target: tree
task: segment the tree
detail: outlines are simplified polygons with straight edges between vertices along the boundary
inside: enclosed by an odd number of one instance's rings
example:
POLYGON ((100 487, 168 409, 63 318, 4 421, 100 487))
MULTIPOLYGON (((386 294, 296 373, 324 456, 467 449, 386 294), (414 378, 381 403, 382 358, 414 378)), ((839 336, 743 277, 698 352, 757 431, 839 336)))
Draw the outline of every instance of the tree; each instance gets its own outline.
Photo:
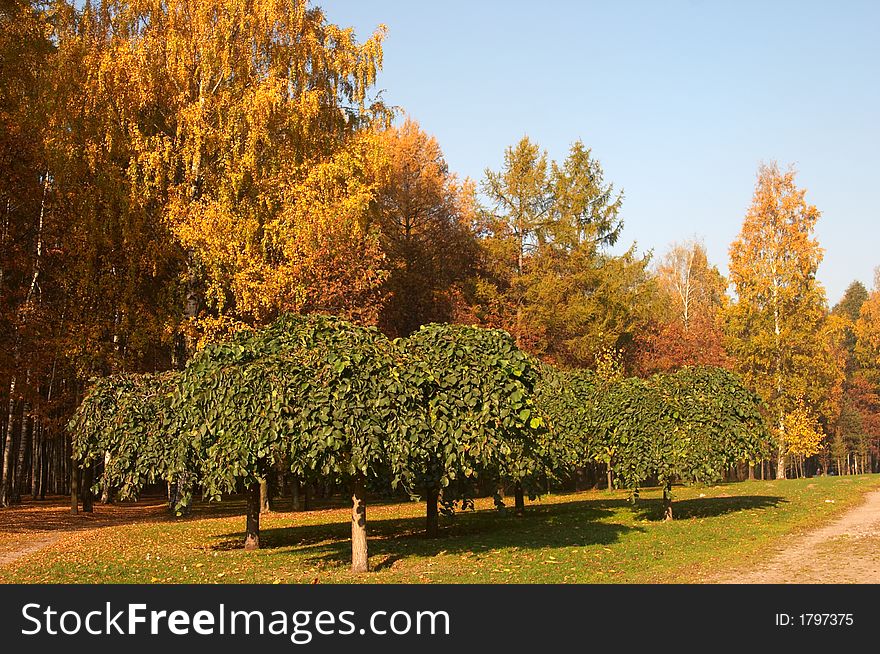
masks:
MULTIPOLYGON (((369 106, 367 95, 381 64, 383 27, 361 45, 350 31, 327 22, 321 9, 308 7, 305 0, 268 4, 258 9, 244 0, 224 4, 147 0, 105 0, 95 12, 87 4, 79 24, 63 40, 61 49, 87 72, 83 92, 101 103, 88 105, 114 136, 116 167, 125 173, 127 190, 153 213, 185 252, 184 307, 192 338, 230 333, 244 324, 263 325, 283 311, 331 311, 374 322, 384 275, 377 235, 369 229, 368 212, 375 195, 382 152, 370 125, 385 115, 381 105, 369 106)), ((99 152, 108 149, 106 140, 91 144, 99 152)))
POLYGON ((695 322, 705 321, 712 322, 726 303, 726 294, 727 280, 721 275, 716 266, 709 263, 705 247, 701 242, 693 240, 688 242, 673 244, 657 266, 656 275, 659 289, 664 297, 664 304, 668 309, 672 318, 680 322, 687 332, 695 322))
POLYGON ((854 353, 858 364, 866 378, 880 387, 880 285, 878 285, 861 306, 858 318, 855 322, 853 329, 855 338, 854 353))
POLYGON ((406 383, 414 399, 402 429, 391 441, 391 458, 393 474, 411 494, 425 497, 427 505, 427 536, 432 537, 438 534, 438 502, 442 491, 444 504, 449 506, 467 492, 467 484, 477 479, 510 480, 517 485, 517 511, 524 510, 522 482, 540 466, 538 442, 545 430, 544 422, 534 403, 534 390, 539 376, 535 362, 517 349, 510 335, 502 331, 452 325, 425 325, 402 343, 407 354, 406 383))
POLYGON ((791 412, 785 415, 783 419, 783 429, 786 439, 787 453, 803 457, 808 457, 820 452, 825 435, 822 431, 815 416, 808 411, 805 406, 799 405, 791 412))
POLYGON ((823 253, 812 233, 820 212, 804 200, 805 191, 796 187, 794 170, 782 172, 775 164, 759 168, 755 193, 739 235, 730 247, 730 274, 738 296, 726 315, 729 350, 748 385, 766 400, 778 440, 777 477, 786 478, 786 418, 802 401, 814 412, 827 415, 827 395, 842 377, 842 372, 829 357, 820 337, 825 310, 824 290, 814 278, 823 253))
POLYGON ((610 462, 613 452, 605 449, 597 436, 595 425, 595 407, 606 385, 605 380, 590 370, 563 370, 544 364, 541 368, 541 377, 535 388, 535 403, 547 423, 547 437, 539 441, 542 448, 541 458, 546 462, 548 473, 557 478, 581 466, 597 461, 610 462))
POLYGON ((423 132, 417 123, 408 118, 400 127, 392 127, 382 132, 381 143, 388 162, 377 193, 376 210, 382 250, 387 260, 389 275, 384 284, 389 296, 382 309, 379 322, 385 332, 405 337, 426 323, 451 321, 456 305, 456 286, 473 273, 477 246, 470 228, 474 210, 471 200, 472 186, 468 181, 462 184, 450 173, 437 141, 423 132))
POLYGON ((116 375, 92 380, 91 387, 68 424, 73 440, 73 455, 83 469, 96 462, 104 463, 101 478, 96 480, 95 491, 107 485, 115 489, 120 499, 136 499, 144 486, 160 481, 171 481, 174 467, 177 442, 171 427, 173 420, 171 409, 172 396, 177 388, 179 373, 168 372, 156 375, 150 374, 116 375))
POLYGON ((368 572, 366 525, 366 482, 380 473, 387 462, 386 438, 398 430, 398 402, 404 402, 407 394, 399 376, 399 349, 374 328, 359 327, 335 317, 283 315, 266 329, 240 332, 230 342, 208 345, 189 362, 181 378, 180 392, 173 405, 182 417, 174 429, 182 434, 178 463, 181 471, 193 471, 207 498, 216 499, 243 484, 248 494, 246 549, 259 547, 259 483, 280 461, 300 479, 328 478, 344 483, 352 493, 352 572, 368 572))
POLYGON ((513 334, 518 347, 524 347, 525 330, 523 322, 524 288, 523 279, 528 255, 545 236, 545 231, 550 224, 553 201, 551 183, 548 177, 547 155, 525 136, 518 143, 505 151, 504 164, 501 171, 486 170, 483 191, 493 206, 486 214, 482 230, 486 238, 487 268, 493 282, 483 289, 483 301, 494 302, 499 305, 499 324, 493 326, 505 328, 513 334))
POLYGON ((665 518, 672 519, 671 491, 673 479, 678 478, 687 483, 711 483, 717 481, 728 467, 744 462, 754 464, 764 453, 770 435, 761 411, 763 403, 762 399, 747 388, 739 376, 729 371, 712 367, 686 367, 672 374, 656 376, 653 381, 660 389, 668 408, 666 415, 668 422, 664 429, 658 475, 664 485, 665 518))
POLYGON ((709 483, 718 480, 726 468, 742 461, 756 461, 770 436, 761 413, 761 399, 746 388, 738 376, 722 369, 709 367, 683 368, 672 374, 654 376, 649 379, 627 378, 612 385, 596 404, 595 424, 601 441, 614 449, 613 469, 619 485, 633 490, 635 498, 639 488, 647 479, 656 478, 663 488, 664 519, 672 519, 672 485, 675 480, 691 483, 709 483))
POLYGON ((79 380, 95 373, 79 374, 98 358, 86 362, 78 357, 76 342, 87 338, 99 317, 95 315, 87 326, 80 319, 80 297, 66 293, 83 280, 69 255, 84 222, 69 213, 66 201, 71 190, 61 182, 66 161, 61 143, 78 125, 70 119, 71 105, 65 87, 73 83, 59 64, 58 26, 72 10, 65 4, 12 1, 0 7, 0 192, 0 334, 0 428, 3 432, 0 505, 18 502, 29 480, 32 494, 40 496, 50 480, 53 492, 67 492, 62 476, 72 469, 63 428, 79 390, 79 380), (62 458, 62 466, 48 472, 36 465, 43 453, 62 458))
POLYGON ((241 327, 266 324, 284 310, 334 312, 369 324, 379 318, 387 269, 373 210, 388 162, 377 131, 386 126, 389 112, 370 95, 382 58, 383 27, 363 42, 302 0, 269 4, 139 0, 111 0, 77 3, 8 1, 0 9, 0 167, 0 296, 5 310, 0 317, 0 436, 2 446, 0 500, 14 501, 29 479, 35 495, 50 480, 53 492, 67 492, 60 475, 74 472, 64 428, 90 377, 181 368, 196 345, 226 337, 241 327), (38 463, 43 455, 62 460, 46 474, 38 463))
POLYGON ((704 245, 697 241, 673 244, 656 268, 655 277, 660 299, 657 304, 658 314, 637 337, 636 367, 642 375, 675 370, 687 365, 705 365, 729 367, 730 363, 724 347, 721 314, 727 303, 726 290, 727 282, 715 266, 709 264, 704 245))
POLYGON ((647 323, 653 313, 656 294, 648 269, 649 258, 637 256, 634 246, 620 255, 593 252, 590 248, 579 246, 568 252, 547 245, 535 256, 527 282, 525 314, 533 353, 561 365, 579 367, 594 367, 603 351, 610 349, 621 351, 627 361, 631 358, 636 335, 647 323))
POLYGON ((838 433, 838 452, 834 452, 838 459, 838 470, 850 469, 849 460, 852 455, 863 472, 876 472, 876 462, 880 453, 880 389, 861 374, 856 374, 847 384, 843 404, 842 416, 838 433), (841 466, 840 458, 846 459, 847 466, 841 466))
POLYGON ((869 297, 869 293, 862 282, 855 279, 847 288, 842 298, 832 309, 832 313, 842 315, 846 317, 853 322, 858 320, 860 312, 862 306, 869 297))
POLYGON ((574 143, 562 164, 550 162, 527 137, 506 151, 504 168, 499 172, 487 171, 483 190, 493 205, 485 212, 481 229, 484 258, 483 270, 472 292, 476 317, 485 324, 506 328, 516 335, 518 346, 559 365, 594 366, 596 354, 605 347, 628 348, 636 328, 644 322, 653 292, 647 273, 648 258, 637 257, 634 247, 618 257, 605 253, 605 248, 616 243, 623 228, 619 213, 623 198, 605 179, 600 164, 580 141, 574 143))

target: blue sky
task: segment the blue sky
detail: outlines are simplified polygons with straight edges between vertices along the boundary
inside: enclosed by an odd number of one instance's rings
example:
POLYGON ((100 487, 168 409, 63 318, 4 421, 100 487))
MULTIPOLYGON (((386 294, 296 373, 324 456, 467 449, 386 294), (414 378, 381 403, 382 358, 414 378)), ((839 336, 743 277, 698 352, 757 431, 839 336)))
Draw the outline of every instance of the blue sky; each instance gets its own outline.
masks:
POLYGON ((880 183, 880 2, 671 2, 478 1, 318 0, 331 22, 353 27, 362 40, 380 23, 388 25, 384 68, 377 86, 388 103, 400 106, 439 140, 452 171, 480 180, 486 167, 500 168, 505 148, 526 134, 545 148, 552 159, 563 159, 571 142, 580 137, 602 163, 607 179, 625 191, 623 243, 661 254, 671 242, 695 236, 703 239, 713 262, 726 272, 729 244, 737 234, 750 201, 759 162, 772 160, 797 167, 799 184, 822 213, 816 233, 826 253, 818 274, 833 305, 854 278, 871 287, 874 268, 880 264, 880 205, 874 195, 880 183))

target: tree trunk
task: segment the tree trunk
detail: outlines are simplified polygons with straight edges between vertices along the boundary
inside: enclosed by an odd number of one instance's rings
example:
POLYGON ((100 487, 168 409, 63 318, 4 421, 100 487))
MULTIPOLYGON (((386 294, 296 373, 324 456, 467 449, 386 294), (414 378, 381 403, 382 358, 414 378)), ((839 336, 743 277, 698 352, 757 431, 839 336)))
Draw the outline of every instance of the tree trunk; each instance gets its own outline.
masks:
POLYGON ((606 464, 607 482, 607 489, 612 491, 613 487, 613 479, 612 470, 610 462, 606 464))
POLYGON ((39 492, 39 499, 44 501, 47 490, 51 473, 51 464, 52 460, 50 455, 51 451, 51 443, 46 440, 44 432, 42 438, 41 470, 39 492))
POLYGON ((352 565, 351 569, 353 573, 365 573, 369 571, 366 525, 365 480, 363 475, 357 475, 352 481, 352 516, 351 531, 352 565))
POLYGON ((268 477, 264 477, 259 480, 260 500, 260 513, 270 513, 269 492, 268 477))
POLYGON ((664 486, 663 493, 664 521, 668 521, 673 519, 672 499, 672 486, 671 482, 667 482, 664 486))
POLYGON ((20 432, 17 455, 12 487, 11 500, 13 504, 21 504, 21 489, 25 481, 25 466, 29 445, 28 414, 30 411, 30 404, 27 402, 23 402, 20 426, 20 432))
POLYGON ((525 514, 525 509, 524 494, 521 482, 517 481, 514 486, 515 504, 515 515, 521 516, 525 514))
POLYGON ((104 504, 110 504, 112 501, 112 491, 106 471, 111 461, 111 457, 109 452, 105 452, 104 459, 105 481, 102 488, 101 501, 104 504))
POLYGON ((39 492, 40 480, 42 476, 42 426, 40 421, 35 421, 33 425, 32 440, 31 465, 31 494, 32 500, 37 500, 39 492))
POLYGON ((298 478, 294 477, 291 481, 290 485, 291 497, 292 512, 298 512, 302 510, 301 503, 300 482, 298 478))
POLYGON ((15 402, 14 396, 16 383, 16 377, 13 375, 10 382, 10 388, 8 406, 7 424, 4 442, 2 468, 2 484, 0 484, 0 507, 5 507, 9 505, 11 499, 12 487, 12 459, 14 418, 15 402))
POLYGON ((439 490, 433 487, 426 489, 426 503, 427 507, 426 516, 426 536, 429 538, 434 538, 438 536, 439 532, 439 520, 438 516, 439 490))
POLYGON ((70 468, 70 485, 71 507, 71 514, 77 514, 79 510, 78 505, 79 501, 78 492, 78 473, 79 469, 75 461, 72 461, 70 468))
POLYGON ((91 463, 82 470, 81 494, 82 498, 83 512, 89 513, 93 513, 93 496, 92 487, 94 480, 94 473, 93 464, 91 463))
POLYGON ((246 514, 246 535, 244 547, 245 550, 254 550, 260 548, 260 539, 259 530, 261 498, 261 487, 260 483, 255 483, 250 486, 247 491, 246 514))
POLYGON ((312 485, 310 482, 302 483, 301 490, 301 496, 302 507, 303 511, 310 511, 312 507, 313 491, 312 485))
POLYGON ((786 463, 785 458, 784 451, 780 445, 777 456, 777 472, 776 479, 786 479, 786 463))
POLYGON ((755 476, 754 465, 752 462, 748 462, 748 480, 752 481, 755 480, 755 476))

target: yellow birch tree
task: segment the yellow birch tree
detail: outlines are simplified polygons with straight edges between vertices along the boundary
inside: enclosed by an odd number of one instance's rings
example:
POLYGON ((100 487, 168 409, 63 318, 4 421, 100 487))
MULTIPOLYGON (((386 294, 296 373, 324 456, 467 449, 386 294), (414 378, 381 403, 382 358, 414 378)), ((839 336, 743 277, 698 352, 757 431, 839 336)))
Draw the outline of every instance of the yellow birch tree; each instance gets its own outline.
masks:
POLYGON ((776 164, 760 166, 753 198, 739 235, 730 247, 730 275, 737 297, 727 312, 728 348, 747 383, 766 400, 777 440, 777 478, 786 477, 786 454, 790 447, 785 427, 793 419, 787 417, 802 405, 819 416, 829 413, 828 398, 839 385, 843 374, 823 342, 822 331, 826 311, 824 290, 815 278, 824 253, 812 233, 821 212, 805 201, 805 190, 796 187, 794 170, 781 171, 776 164))
POLYGON ((89 113, 112 126, 99 148, 112 148, 111 137, 121 142, 116 163, 125 172, 131 196, 144 205, 167 227, 185 254, 186 272, 182 281, 186 317, 196 333, 234 329, 237 325, 265 323, 282 310, 332 312, 367 322, 375 321, 384 275, 377 235, 370 229, 369 210, 374 198, 382 152, 372 125, 385 119, 385 108, 367 98, 382 62, 383 26, 361 44, 352 31, 327 22, 323 11, 303 0, 102 0, 97 7, 87 4, 73 28, 59 40, 65 55, 78 60, 86 78, 82 96, 89 113))

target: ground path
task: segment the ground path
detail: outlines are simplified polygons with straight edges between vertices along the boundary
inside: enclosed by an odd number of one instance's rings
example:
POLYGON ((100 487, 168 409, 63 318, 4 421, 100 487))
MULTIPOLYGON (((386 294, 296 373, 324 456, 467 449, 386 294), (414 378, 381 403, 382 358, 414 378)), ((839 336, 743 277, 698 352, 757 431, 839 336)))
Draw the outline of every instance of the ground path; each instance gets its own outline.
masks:
POLYGON ((721 583, 880 583, 880 489, 866 494, 863 502, 822 527, 784 540, 778 552, 768 561, 748 569, 730 572, 711 581, 721 583))
POLYGON ((27 539, 19 543, 15 546, 6 548, 0 551, 0 567, 13 563, 20 558, 37 551, 57 541, 60 534, 48 534, 50 535, 35 536, 27 539))
POLYGON ((3 509, 0 513, 0 569, 5 566, 74 534, 80 532, 139 521, 154 521, 168 519, 163 498, 150 498, 142 502, 107 506, 96 503, 93 513, 71 514, 69 497, 56 496, 43 501, 24 500, 23 504, 3 509))

